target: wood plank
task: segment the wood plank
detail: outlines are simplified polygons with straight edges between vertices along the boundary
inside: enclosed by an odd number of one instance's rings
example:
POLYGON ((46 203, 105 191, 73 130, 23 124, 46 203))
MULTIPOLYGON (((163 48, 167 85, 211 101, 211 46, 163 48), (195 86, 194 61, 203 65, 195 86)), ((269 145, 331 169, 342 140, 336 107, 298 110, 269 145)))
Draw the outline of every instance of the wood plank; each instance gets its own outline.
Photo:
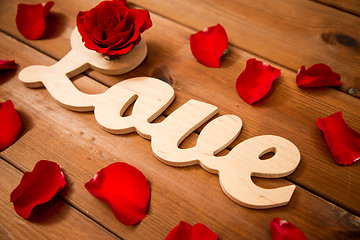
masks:
MULTIPOLYGON (((259 211, 241 207, 226 197, 220 189, 217 176, 207 173, 199 167, 176 168, 167 166, 155 159, 151 152, 150 142, 134 134, 117 136, 104 132, 97 124, 92 113, 78 113, 69 111, 59 106, 49 95, 45 89, 28 89, 18 81, 16 74, 22 67, 34 64, 34 58, 37 64, 51 65, 55 61, 2 34, 1 38, 6 40, 0 52, 9 58, 17 56, 21 68, 1 81, 0 100, 12 99, 23 120, 24 125, 20 140, 0 154, 23 171, 28 171, 40 158, 56 161, 62 168, 68 180, 69 189, 61 192, 61 197, 118 235, 130 239, 164 239, 167 233, 181 220, 194 224, 198 222, 202 222, 218 233, 220 239, 238 239, 252 236, 253 239, 271 239, 269 224, 273 217, 279 217, 291 221, 304 231, 309 238, 356 237, 359 218, 328 202, 298 187, 290 203, 285 207, 259 211), (112 214, 108 206, 90 195, 83 186, 99 169, 115 161, 124 161, 136 167, 144 173, 150 183, 151 197, 149 215, 137 227, 127 227, 119 223, 112 214), (318 229, 327 229, 319 233, 318 229)), ((80 77, 76 80, 78 85, 90 88, 91 81, 87 78, 80 77)), ((185 99, 179 98, 174 105, 180 105, 185 99)), ((287 185, 286 181, 281 180, 275 185, 287 185)), ((194 67, 196 71, 202 71, 194 67)), ((272 180, 269 186, 273 186, 272 180)), ((178 87, 183 87, 181 83, 178 87)))
POLYGON ((315 0, 313 1, 320 2, 329 6, 349 12, 357 15, 360 16, 360 2, 357 0, 344 0, 340 1, 334 0, 315 0))
MULTIPOLYGON (((132 2, 153 12, 190 27, 198 31, 206 27, 215 25, 219 23, 223 25, 227 32, 230 43, 242 49, 286 67, 297 72, 301 65, 308 67, 316 63, 326 63, 335 71, 341 74, 343 83, 342 90, 360 98, 360 83, 359 79, 360 67, 360 34, 359 30, 360 18, 327 6, 306 0, 278 1, 268 1, 264 0, 258 1, 207 0, 194 2, 190 0, 172 2, 174 1, 133 0, 132 2)), ((190 37, 184 35, 185 39, 190 37)))
POLYGON ((34 209, 32 215, 28 221, 16 215, 12 205, 9 200, 11 191, 16 187, 22 177, 22 173, 10 165, 0 158, 0 214, 0 233, 1 239, 120 239, 103 228, 56 196, 52 200, 45 204, 39 206, 34 209))
MULTIPOLYGON (((91 73, 94 77, 104 82, 108 81, 110 86, 121 79, 138 76, 152 76, 162 78, 169 82, 173 81, 173 86, 177 91, 177 98, 183 99, 170 108, 169 113, 191 98, 202 100, 221 107, 221 113, 233 113, 236 108, 245 113, 239 116, 244 120, 245 128, 238 141, 261 134, 276 134, 292 140, 300 149, 303 156, 298 170, 290 176, 291 180, 352 211, 359 214, 359 197, 354 190, 358 190, 358 165, 354 165, 349 168, 345 168, 336 164, 332 158, 321 133, 314 124, 317 117, 322 117, 343 109, 345 118, 350 126, 357 130, 359 121, 357 111, 358 101, 343 95, 331 89, 299 90, 294 83, 294 74, 289 71, 283 71, 283 77, 271 92, 279 91, 278 94, 268 94, 273 97, 272 101, 265 101, 259 106, 250 107, 241 101, 234 90, 233 85, 238 73, 245 67, 245 60, 254 56, 245 52, 232 48, 232 53, 224 58, 223 69, 209 69, 198 64, 190 54, 187 39, 183 37, 190 35, 191 31, 179 26, 153 14, 154 28, 144 35, 148 38, 149 54, 144 64, 132 73, 117 77, 102 76, 91 73), (174 40, 163 45, 158 45, 158 42, 167 42, 168 36, 161 34, 162 29, 169 29, 174 40), (274 126, 270 131, 263 127, 265 122, 270 123, 274 126), (344 195, 342 185, 349 186, 344 195), (169 61, 170 56, 173 57, 177 56, 175 61, 169 61), (208 84, 204 86, 203 82, 205 78, 208 84), (152 66, 153 62, 157 62, 157 67, 152 66), (281 122, 287 122, 286 126, 282 126, 281 122), (181 79, 192 79, 192 81, 185 81, 181 79), (293 129, 301 129, 304 131, 297 131, 293 129), (298 114, 294 115, 295 108, 298 114), (290 101, 288 96, 293 96, 290 101), (215 93, 214 89, 219 89, 215 93)), ((40 41, 28 42, 38 47, 42 45, 49 55, 60 56, 65 55, 69 42, 56 48, 50 49, 49 39, 40 41)))

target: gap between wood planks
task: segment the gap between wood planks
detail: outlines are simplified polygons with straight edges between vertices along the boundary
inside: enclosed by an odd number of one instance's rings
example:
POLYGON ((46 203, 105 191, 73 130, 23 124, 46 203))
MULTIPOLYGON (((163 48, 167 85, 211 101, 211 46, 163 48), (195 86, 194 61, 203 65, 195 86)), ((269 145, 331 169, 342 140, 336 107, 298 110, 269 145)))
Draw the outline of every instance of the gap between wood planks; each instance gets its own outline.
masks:
MULTIPOLYGON (((77 208, 63 197, 61 194, 57 193, 56 194, 52 199, 57 198, 61 201, 68 205, 73 209, 81 214, 82 216, 87 218, 92 222, 105 230, 116 237, 122 240, 121 236, 119 236, 108 228, 103 225, 99 222, 97 221, 93 218, 88 215, 84 212, 77 208)), ((6 164, 10 165, 11 166, 16 170, 24 174, 24 171, 23 171, 17 166, 12 163, 5 158, 0 151, 0 161, 2 161, 6 164)), ((9 204, 11 204, 11 203, 9 199, 9 204)), ((10 195, 9 194, 9 198, 10 200, 10 195)), ((66 180, 66 175, 65 178, 66 180)), ((14 213, 15 215, 15 210, 14 213)))
POLYGON ((35 51, 39 52, 44 55, 57 61, 59 60, 45 52, 40 49, 37 48, 31 45, 26 42, 21 40, 22 39, 17 38, 9 33, 0 29, 0 33, 4 33, 3 34, 8 36, 18 42, 31 48, 37 50, 35 51))
MULTIPOLYGON (((355 10, 350 8, 350 7, 348 8, 338 5, 330 3, 328 0, 310 0, 317 3, 323 5, 345 12, 355 16, 360 16, 360 9, 355 9, 355 10)), ((344 2, 346 2, 345 0, 344 2)))

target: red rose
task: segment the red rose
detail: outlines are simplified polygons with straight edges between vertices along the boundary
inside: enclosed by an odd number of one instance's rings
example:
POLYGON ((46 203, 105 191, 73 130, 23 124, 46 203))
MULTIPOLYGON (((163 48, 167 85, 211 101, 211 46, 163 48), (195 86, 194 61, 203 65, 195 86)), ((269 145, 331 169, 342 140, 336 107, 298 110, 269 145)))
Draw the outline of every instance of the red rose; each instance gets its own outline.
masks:
POLYGON ((125 4, 126 1, 114 0, 112 1, 103 1, 94 8, 86 12, 79 12, 77 16, 77 28, 82 37, 82 40, 87 48, 103 54, 107 56, 114 56, 128 53, 133 47, 140 42, 141 38, 140 34, 152 26, 152 24, 148 10, 134 9, 129 9, 125 4))

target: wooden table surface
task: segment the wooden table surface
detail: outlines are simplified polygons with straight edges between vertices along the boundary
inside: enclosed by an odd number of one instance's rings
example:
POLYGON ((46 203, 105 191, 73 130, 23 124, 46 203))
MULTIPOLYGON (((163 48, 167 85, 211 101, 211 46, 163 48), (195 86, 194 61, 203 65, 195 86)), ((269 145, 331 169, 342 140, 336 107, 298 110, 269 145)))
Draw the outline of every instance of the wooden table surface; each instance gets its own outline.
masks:
MULTIPOLYGON (((73 112, 63 108, 53 99, 45 88, 30 89, 18 80, 18 73, 29 65, 52 65, 70 50, 70 34, 75 25, 78 11, 86 11, 97 5, 100 0, 57 0, 47 19, 48 28, 43 39, 30 41, 20 35, 15 24, 17 3, 42 3, 37 0, 2 0, 0 10, 0 59, 15 60, 19 69, 0 73, 0 102, 11 99, 22 120, 23 125, 18 141, 0 153, 0 239, 163 239, 181 220, 193 224, 201 222, 217 233, 220 239, 271 239, 270 220, 275 217, 288 220, 301 229, 309 239, 360 239, 360 162, 344 167, 334 161, 321 131, 316 125, 316 119, 341 111, 348 125, 360 133, 360 2, 355 0, 334 1, 284 0, 237 0, 170 1, 152 0, 131 0, 128 6, 149 9, 154 26, 143 34, 148 46, 148 57, 137 69, 120 76, 106 76, 90 70, 72 80, 81 91, 88 93, 100 93, 122 80, 133 77, 146 76, 158 78, 170 84, 175 90, 176 100, 164 113, 164 118, 191 98, 218 106, 220 115, 235 114, 243 120, 243 131, 227 151, 243 140, 260 135, 271 134, 281 136, 293 142, 301 152, 301 162, 294 173, 285 178, 269 179, 253 178, 257 185, 268 188, 293 184, 298 185, 288 205, 265 210, 254 210, 238 205, 226 196, 220 188, 218 176, 205 171, 199 166, 179 168, 165 165, 154 157, 149 141, 136 134, 113 135, 99 128, 92 112, 83 113, 73 112), (139 225, 128 227, 116 220, 109 206, 92 196, 83 186, 98 170, 114 162, 127 162, 142 171, 148 180, 151 190, 148 216, 139 225), (36 163, 43 159, 54 161, 60 165, 66 177, 67 186, 48 203, 36 208, 30 220, 24 220, 16 214, 9 200, 10 193, 18 184, 24 172, 31 171, 36 163), (247 59, 254 57, 282 70, 281 77, 276 80, 265 98, 251 106, 243 102, 235 90, 235 81, 245 66, 247 59), (225 27, 228 35, 230 53, 223 57, 220 68, 208 68, 196 61, 190 52, 189 35, 218 23, 225 27), (341 75, 342 88, 299 89, 295 82, 295 75, 302 64, 308 67, 316 63, 325 63, 341 75)), ((196 131, 183 141, 181 147, 193 146, 199 131, 196 131)))

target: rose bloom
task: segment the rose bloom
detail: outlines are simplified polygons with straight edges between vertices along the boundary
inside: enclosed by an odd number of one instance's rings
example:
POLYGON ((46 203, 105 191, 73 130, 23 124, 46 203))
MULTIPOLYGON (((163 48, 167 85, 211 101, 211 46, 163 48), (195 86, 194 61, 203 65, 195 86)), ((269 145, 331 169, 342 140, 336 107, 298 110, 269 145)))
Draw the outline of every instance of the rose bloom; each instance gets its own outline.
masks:
POLYGON ((87 48, 107 56, 116 56, 128 53, 134 46, 140 42, 141 38, 141 33, 150 28, 152 24, 148 10, 134 9, 129 9, 126 5, 126 1, 114 0, 112 1, 104 1, 100 3, 92 9, 86 12, 79 12, 77 16, 77 27, 84 43, 87 48))

